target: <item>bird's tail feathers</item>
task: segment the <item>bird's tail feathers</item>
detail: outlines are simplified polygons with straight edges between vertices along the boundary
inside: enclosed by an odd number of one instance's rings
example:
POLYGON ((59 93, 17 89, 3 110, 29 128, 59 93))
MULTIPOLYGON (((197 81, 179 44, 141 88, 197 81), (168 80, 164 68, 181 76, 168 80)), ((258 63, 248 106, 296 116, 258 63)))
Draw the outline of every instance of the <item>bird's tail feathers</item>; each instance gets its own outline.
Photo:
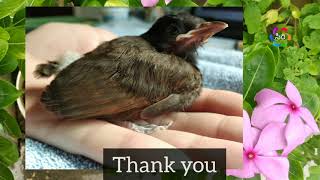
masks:
POLYGON ((53 75, 57 73, 58 73, 59 69, 59 63, 55 61, 47 61, 49 62, 45 64, 41 64, 37 65, 35 72, 34 70, 34 75, 38 78, 48 78, 53 75))
POLYGON ((37 65, 36 69, 34 72, 35 76, 38 78, 47 78, 58 73, 69 65, 82 57, 83 57, 83 55, 77 52, 71 51, 67 51, 56 60, 54 61, 47 61, 49 62, 45 64, 41 64, 37 65))

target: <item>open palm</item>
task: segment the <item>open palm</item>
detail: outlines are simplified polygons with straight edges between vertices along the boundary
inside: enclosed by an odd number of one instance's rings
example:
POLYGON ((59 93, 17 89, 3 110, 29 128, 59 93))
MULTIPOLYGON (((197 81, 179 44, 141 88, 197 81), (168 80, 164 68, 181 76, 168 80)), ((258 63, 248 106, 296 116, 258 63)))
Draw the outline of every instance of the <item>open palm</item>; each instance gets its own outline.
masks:
POLYGON ((49 60, 54 60, 68 51, 73 51, 83 54, 92 50, 102 42, 110 40, 116 37, 114 34, 103 30, 85 25, 58 23, 51 23, 40 27, 33 31, 27 34, 26 41, 26 110, 26 134, 31 137, 58 147, 72 153, 83 155, 96 161, 102 163, 103 159, 103 148, 227 148, 227 168, 241 168, 242 162, 242 96, 238 94, 226 91, 217 90, 203 89, 201 95, 194 103, 187 112, 178 112, 165 115, 158 119, 174 120, 172 126, 167 130, 157 131, 149 135, 138 133, 129 129, 104 121, 92 119, 82 120, 62 120, 57 118, 53 113, 46 110, 39 100, 42 92, 52 79, 36 79, 33 74, 36 65, 49 60))

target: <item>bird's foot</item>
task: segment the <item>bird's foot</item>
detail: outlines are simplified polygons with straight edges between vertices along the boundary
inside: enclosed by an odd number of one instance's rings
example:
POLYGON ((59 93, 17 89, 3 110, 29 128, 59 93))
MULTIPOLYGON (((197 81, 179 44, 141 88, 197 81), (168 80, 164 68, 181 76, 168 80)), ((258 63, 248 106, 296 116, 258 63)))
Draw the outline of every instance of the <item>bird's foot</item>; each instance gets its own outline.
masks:
POLYGON ((169 128, 173 123, 173 121, 164 121, 158 122, 160 121, 154 122, 148 122, 143 120, 140 120, 132 122, 126 121, 126 122, 121 125, 123 125, 128 128, 137 132, 146 134, 150 134, 156 131, 161 130, 165 130, 169 128))

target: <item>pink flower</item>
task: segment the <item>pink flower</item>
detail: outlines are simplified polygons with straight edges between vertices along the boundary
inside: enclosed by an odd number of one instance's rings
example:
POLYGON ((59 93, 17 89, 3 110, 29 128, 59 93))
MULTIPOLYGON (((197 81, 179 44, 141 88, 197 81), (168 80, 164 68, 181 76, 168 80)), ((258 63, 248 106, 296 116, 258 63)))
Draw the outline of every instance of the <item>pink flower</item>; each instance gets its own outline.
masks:
MULTIPOLYGON (((156 6, 159 0, 141 0, 142 5, 145 7, 152 7, 156 6)), ((173 0, 165 0, 165 4, 167 5, 173 0)))
POLYGON ((281 123, 277 122, 268 124, 265 128, 261 131, 251 126, 249 117, 246 111, 244 111, 243 114, 244 127, 243 131, 244 135, 243 142, 244 147, 243 158, 243 169, 227 169, 227 175, 231 175, 236 176, 240 178, 249 178, 253 177, 256 173, 260 173, 264 175, 269 180, 288 180, 289 163, 288 158, 279 156, 276 151, 285 148, 285 140, 283 135, 285 126, 285 123, 281 123))
POLYGON ((299 145, 303 143, 307 137, 313 133, 318 133, 319 129, 311 112, 306 108, 302 106, 302 100, 299 92, 295 86, 289 81, 288 81, 285 89, 287 97, 275 91, 268 89, 264 89, 259 92, 255 97, 255 101, 257 102, 257 105, 253 112, 252 117, 252 125, 256 127, 261 129, 271 122, 285 122, 288 117, 287 124, 285 130, 285 134, 287 145, 283 152, 283 155, 287 155, 295 148, 299 145))

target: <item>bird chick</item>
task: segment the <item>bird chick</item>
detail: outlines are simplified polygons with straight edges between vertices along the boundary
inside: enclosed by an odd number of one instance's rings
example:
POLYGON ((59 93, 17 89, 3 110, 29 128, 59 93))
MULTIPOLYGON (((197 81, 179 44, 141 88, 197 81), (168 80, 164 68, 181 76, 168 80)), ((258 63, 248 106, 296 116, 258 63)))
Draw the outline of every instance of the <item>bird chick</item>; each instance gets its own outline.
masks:
MULTIPOLYGON (((39 77, 47 77, 56 74, 55 79, 46 88, 41 97, 41 101, 47 109, 55 113, 62 119, 85 119, 92 118, 105 120, 116 123, 130 122, 130 128, 139 132, 148 133, 153 132, 159 126, 144 122, 164 114, 176 111, 182 111, 191 104, 199 96, 202 85, 202 76, 196 65, 196 50, 214 34, 226 28, 228 24, 221 22, 206 22, 202 19, 186 14, 166 15, 158 19, 148 31, 139 36, 125 36, 103 43, 92 51, 80 57, 74 56, 75 61, 71 63, 69 59, 66 67, 65 63, 53 62, 38 65, 34 73, 39 77), (142 120, 146 120, 141 123, 136 123, 142 120)), ((168 127, 172 122, 168 122, 163 127, 168 127)))

